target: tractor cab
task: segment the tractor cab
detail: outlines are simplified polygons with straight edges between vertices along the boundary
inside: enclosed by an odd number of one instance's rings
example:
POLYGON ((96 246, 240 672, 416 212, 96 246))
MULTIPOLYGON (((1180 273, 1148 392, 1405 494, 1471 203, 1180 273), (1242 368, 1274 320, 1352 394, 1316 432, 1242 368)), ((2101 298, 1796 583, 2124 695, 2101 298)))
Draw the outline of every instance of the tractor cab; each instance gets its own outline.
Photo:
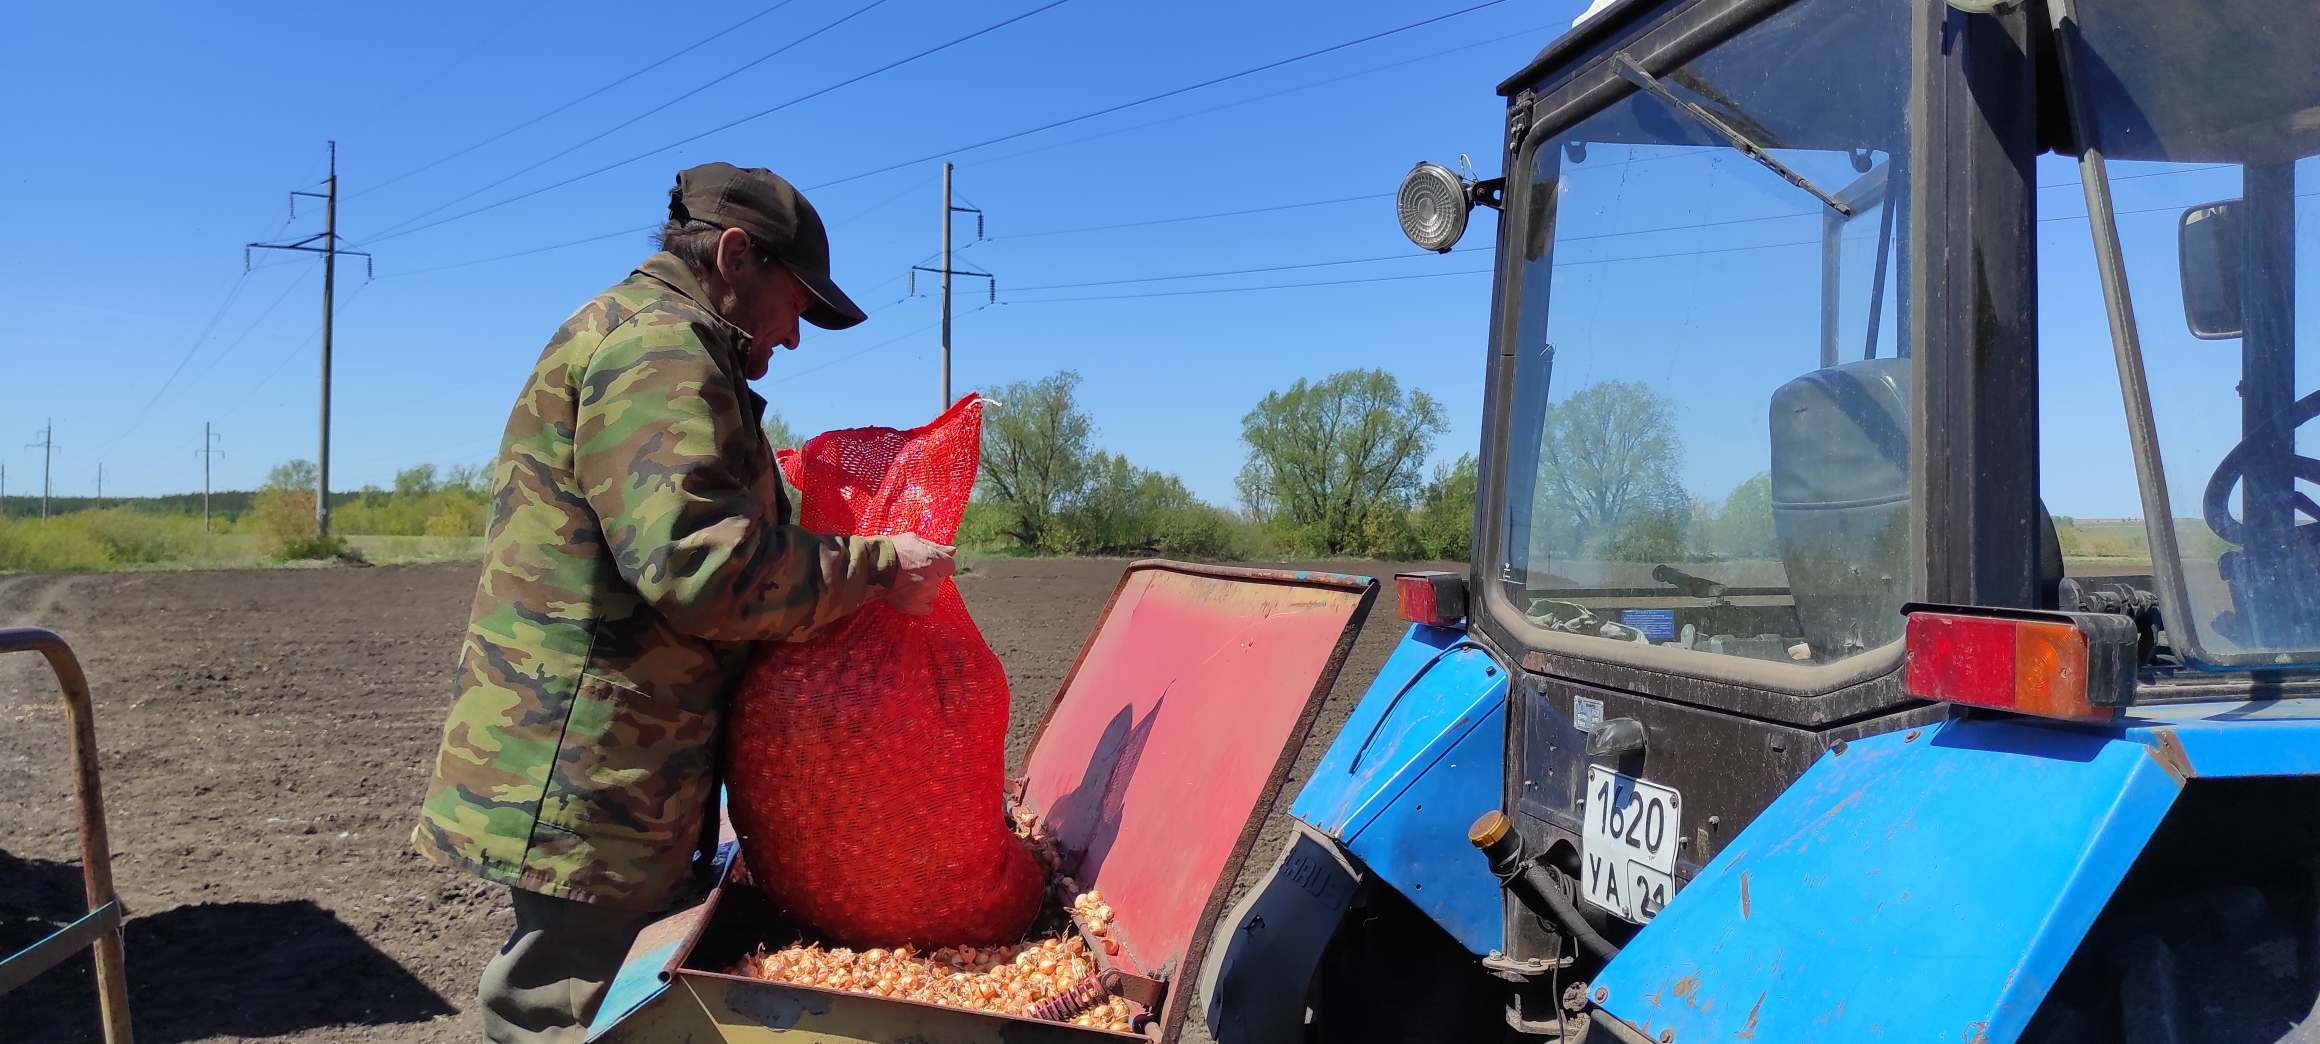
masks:
MULTIPOLYGON (((1436 972, 1423 993, 1504 1000, 1498 1032, 1557 1037, 1592 1018, 1611 1039, 1860 1039, 1899 1032, 1936 1039, 2141 1040, 2277 1040, 2320 995, 2320 792, 2320 424, 2320 265, 2320 18, 2305 0, 1612 0, 1506 80, 1502 177, 1479 181, 1421 162, 1398 193, 1401 228, 1421 248, 1448 251, 1479 207, 1498 211, 1474 558, 1468 574, 1400 577, 1410 633, 1296 803, 1310 839, 1283 859, 1299 880, 1342 879, 1348 916, 1332 919, 1260 888, 1213 949, 1318 968, 1301 1009, 1320 1038, 1410 1037, 1422 1023, 1374 1003, 1397 979, 1353 954, 1393 949, 1475 969, 1465 994, 1436 972), (1297 916, 1329 926, 1325 944, 1288 939, 1297 916)), ((1269 1039, 1266 1008, 1224 973, 1208 1001, 1218 1039, 1269 1039)))

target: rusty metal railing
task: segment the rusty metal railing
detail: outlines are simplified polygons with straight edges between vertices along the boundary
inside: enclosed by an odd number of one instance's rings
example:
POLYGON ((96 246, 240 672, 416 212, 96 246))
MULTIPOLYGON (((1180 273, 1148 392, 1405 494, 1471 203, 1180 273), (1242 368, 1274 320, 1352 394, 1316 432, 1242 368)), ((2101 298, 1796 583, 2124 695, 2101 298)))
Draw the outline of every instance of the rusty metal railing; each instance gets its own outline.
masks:
POLYGON ((0 654, 37 651, 44 656, 56 676, 66 705, 74 779, 79 844, 89 913, 32 946, 0 960, 0 996, 85 949, 93 947, 103 1035, 106 1044, 131 1044, 122 943, 122 908, 114 892, 108 839, 99 778, 92 704, 85 676, 72 650, 62 637, 42 627, 0 628, 0 654))

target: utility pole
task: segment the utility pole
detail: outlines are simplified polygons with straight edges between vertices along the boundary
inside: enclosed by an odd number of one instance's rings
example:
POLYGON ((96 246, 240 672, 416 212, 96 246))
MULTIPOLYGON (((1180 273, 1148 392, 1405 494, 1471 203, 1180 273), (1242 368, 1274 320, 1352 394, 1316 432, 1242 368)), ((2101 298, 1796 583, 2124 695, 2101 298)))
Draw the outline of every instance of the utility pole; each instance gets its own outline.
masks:
POLYGON ((941 408, 947 410, 952 401, 951 388, 952 288, 952 255, 954 199, 952 186, 953 164, 946 161, 943 168, 942 262, 941 307, 941 408))
POLYGON ((978 242, 983 238, 982 211, 977 208, 956 206, 952 186, 953 164, 946 162, 943 168, 943 196, 941 267, 937 269, 913 266, 912 290, 915 294, 915 273, 920 270, 941 275, 941 408, 947 410, 953 401, 951 390, 952 322, 952 275, 957 274, 989 279, 991 297, 995 302, 995 276, 986 272, 954 269, 952 216, 956 213, 975 213, 978 217, 978 242))
POLYGON ((319 537, 329 536, 329 490, 333 308, 336 257, 342 252, 370 259, 369 253, 340 249, 335 231, 337 180, 335 169, 335 141, 331 141, 329 173, 326 193, 292 191, 291 212, 295 216, 295 197, 323 198, 326 202, 326 230, 322 233, 289 244, 251 243, 246 245, 245 266, 249 266, 248 248, 296 250, 323 254, 322 325, 320 338, 319 429, 315 511, 319 537))
POLYGON ((53 418, 45 423, 42 441, 28 444, 28 448, 36 446, 44 449, 43 487, 41 499, 41 520, 45 523, 49 515, 49 501, 51 489, 51 464, 53 453, 53 418))
POLYGON ((96 507, 101 512, 104 507, 103 485, 104 477, 104 466, 102 462, 97 465, 96 496, 96 507))
POLYGON ((203 529, 206 536, 210 531, 211 462, 214 455, 222 455, 222 450, 215 450, 213 444, 218 436, 212 433, 212 422, 205 422, 204 448, 198 454, 204 459, 203 529))

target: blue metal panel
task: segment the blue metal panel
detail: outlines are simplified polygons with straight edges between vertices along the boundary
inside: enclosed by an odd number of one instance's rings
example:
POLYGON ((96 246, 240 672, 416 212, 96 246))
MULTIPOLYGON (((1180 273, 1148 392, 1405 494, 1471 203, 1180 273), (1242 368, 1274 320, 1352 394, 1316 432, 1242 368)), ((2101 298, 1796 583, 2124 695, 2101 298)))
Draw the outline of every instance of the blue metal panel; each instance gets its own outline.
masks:
POLYGON ((1372 873, 1413 901, 1474 953, 1503 947, 1503 910, 1498 883, 1464 836, 1475 816, 1500 806, 1507 678, 1491 656, 1451 629, 1414 626, 1383 668, 1292 806, 1292 814, 1342 842, 1372 873))
POLYGON ((1480 955, 1504 947, 1504 912, 1499 883, 1465 835, 1478 815, 1501 807, 1505 712, 1503 681, 1474 716, 1429 748, 1441 753, 1355 834, 1345 840, 1346 847, 1381 879, 1396 888, 1470 951, 1480 955))
POLYGON ((1459 645, 1466 637, 1461 630, 1413 625, 1379 672, 1293 804, 1291 814, 1340 840, 1357 831, 1381 806, 1379 801, 1407 786, 1413 770, 1431 763, 1428 747, 1486 697, 1493 684, 1503 689, 1504 677, 1483 675, 1483 670, 1497 671, 1488 654, 1470 645, 1459 645))
POLYGON ((2125 722, 2139 742, 2156 743, 2158 732, 2171 732, 2188 762, 2189 774, 2205 777, 2301 775, 2320 774, 2320 699, 2298 699, 2262 702, 2185 704, 2137 709, 2125 722))
MULTIPOLYGON (((670 988, 671 964, 691 942, 707 919, 715 899, 714 894, 707 900, 675 911, 642 929, 610 986, 589 1028, 587 1040, 600 1040, 625 1018, 670 988)), ((725 790, 719 790, 721 840, 713 860, 713 878, 721 885, 739 853, 739 842, 733 838, 729 821, 724 819, 725 790)))
POLYGON ((679 937, 646 952, 634 955, 624 963, 612 983, 591 1025, 587 1040, 594 1040, 608 1031, 623 1018, 668 988, 668 983, 661 978, 661 973, 686 939, 679 937))
POLYGON ((1873 737, 1823 757, 1763 813, 1602 972, 1603 1007, 1655 1037, 1672 1028, 1677 1040, 2006 1042, 2015 1039, 2181 788, 2149 734, 2013 720, 1955 720, 1931 729, 1873 737))

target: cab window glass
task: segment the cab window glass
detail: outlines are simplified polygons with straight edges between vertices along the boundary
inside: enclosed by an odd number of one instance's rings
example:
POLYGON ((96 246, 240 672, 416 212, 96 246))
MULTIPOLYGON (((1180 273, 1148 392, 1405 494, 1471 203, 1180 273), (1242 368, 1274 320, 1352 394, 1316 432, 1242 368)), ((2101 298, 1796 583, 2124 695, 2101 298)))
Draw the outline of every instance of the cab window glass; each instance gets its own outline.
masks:
MULTIPOLYGON (((2073 514, 2073 530, 2109 534, 2106 546, 2083 539, 2073 572, 2139 574, 2169 563, 2182 582, 2163 622, 2173 651, 2213 665, 2250 666, 2320 662, 2320 390, 2320 41, 2311 4, 2272 0, 2221 0, 2189 6, 2150 0, 2083 0, 2077 5, 2093 137, 2106 154, 2110 191, 2157 435, 2142 472, 2164 504, 2087 489, 2076 493, 2108 518, 2091 530, 2073 514)), ((2078 289, 2057 305, 2094 320, 2080 335, 2110 350, 2081 195, 2041 194, 2080 237, 2042 255, 2042 279, 2078 289)), ((2070 185, 2078 183, 2075 163, 2058 162, 2070 185)), ((2091 381, 2088 392, 2117 392, 2091 381)))
POLYGON ((1902 0, 1805 0, 1657 80, 1671 100, 1644 90, 1546 139, 1524 162, 1514 331, 1515 381, 1502 573, 1510 599, 1533 624, 1565 633, 1791 663, 1830 664, 1899 638, 1908 589, 1910 418, 1905 135, 1907 4, 1902 0), (1726 132, 1760 146, 1786 173, 1744 154, 1726 132))

